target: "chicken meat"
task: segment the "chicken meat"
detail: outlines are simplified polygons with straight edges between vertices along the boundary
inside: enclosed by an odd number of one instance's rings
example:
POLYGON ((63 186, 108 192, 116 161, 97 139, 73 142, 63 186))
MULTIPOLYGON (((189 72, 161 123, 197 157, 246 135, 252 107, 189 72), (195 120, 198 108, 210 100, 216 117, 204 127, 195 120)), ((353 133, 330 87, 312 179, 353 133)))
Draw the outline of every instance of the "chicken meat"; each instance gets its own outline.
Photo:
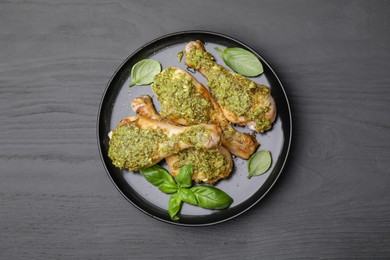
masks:
POLYGON ((262 132, 271 128, 276 116, 276 105, 271 95, 270 89, 264 85, 257 83, 241 75, 231 71, 216 63, 214 58, 210 53, 206 52, 201 41, 191 41, 185 47, 185 61, 186 65, 200 72, 208 80, 207 84, 222 109, 223 113, 228 120, 233 123, 244 126, 248 126, 249 128, 258 132, 262 132))
POLYGON ((244 159, 248 159, 252 153, 256 150, 259 145, 254 136, 236 131, 236 130, 225 117, 220 107, 208 90, 189 73, 182 69, 174 67, 168 67, 159 74, 155 76, 152 87, 158 98, 161 103, 161 115, 176 123, 183 125, 192 125, 201 123, 216 124, 220 126, 222 130, 222 145, 226 147, 232 154, 244 159))
POLYGON ((217 125, 201 124, 190 126, 179 126, 140 116, 131 116, 123 119, 113 131, 109 133, 110 140, 109 143, 108 155, 112 161, 113 165, 119 168, 126 168, 133 171, 137 171, 152 166, 167 157, 189 148, 194 147, 201 149, 210 149, 220 145, 220 129, 217 125))
MULTIPOLYGON (((220 180, 228 177, 232 171, 233 167, 233 164, 231 156, 228 150, 222 146, 219 146, 208 150, 195 148, 194 147, 183 150, 174 155, 169 156, 165 158, 171 174, 175 176, 179 173, 179 169, 183 166, 189 164, 193 165, 194 172, 192 177, 195 182, 204 182, 209 184, 213 184, 220 180)), ((133 100, 131 105, 133 110, 139 115, 144 117, 148 117, 155 120, 165 122, 169 122, 170 120, 160 116, 155 109, 153 105, 153 102, 150 96, 144 95, 133 100)))

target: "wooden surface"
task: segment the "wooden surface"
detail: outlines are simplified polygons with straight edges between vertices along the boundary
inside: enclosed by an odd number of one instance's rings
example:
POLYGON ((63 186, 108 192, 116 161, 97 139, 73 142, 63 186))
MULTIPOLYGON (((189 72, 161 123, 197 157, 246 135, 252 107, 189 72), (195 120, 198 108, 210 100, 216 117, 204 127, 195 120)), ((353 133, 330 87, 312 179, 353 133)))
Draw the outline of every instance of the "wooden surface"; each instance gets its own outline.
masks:
POLYGON ((0 239, 0 259, 55 259, 62 258, 85 259, 178 259, 183 257, 207 259, 364 258, 390 259, 390 5, 388 1, 123 1, 75 1, 0 1, 0 239), (280 179, 263 201, 243 215, 226 223, 204 228, 189 228, 172 226, 150 218, 136 209, 121 196, 109 179, 100 160, 96 138, 96 122, 99 103, 109 78, 125 58, 143 44, 165 34, 190 29, 211 30, 232 36, 250 45, 268 60, 281 78, 290 100, 293 114, 293 144, 288 163, 280 179))

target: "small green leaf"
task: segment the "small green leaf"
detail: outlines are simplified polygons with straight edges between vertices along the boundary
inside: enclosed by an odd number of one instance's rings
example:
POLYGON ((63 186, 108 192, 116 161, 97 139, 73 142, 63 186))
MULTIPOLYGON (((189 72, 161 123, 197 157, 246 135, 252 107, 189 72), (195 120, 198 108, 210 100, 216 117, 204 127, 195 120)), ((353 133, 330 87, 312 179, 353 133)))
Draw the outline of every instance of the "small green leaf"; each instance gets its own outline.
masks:
POLYGON ((158 185, 159 190, 163 191, 162 192, 170 194, 173 193, 177 192, 178 188, 176 184, 168 183, 164 183, 159 186, 158 185))
POLYGON ((193 166, 190 164, 188 165, 186 165, 180 168, 179 173, 175 178, 176 178, 176 180, 181 187, 191 187, 192 185, 193 166))
POLYGON ((222 50, 215 48, 223 59, 226 65, 236 72, 245 76, 252 77, 260 75, 263 71, 263 67, 259 59, 252 53, 244 49, 236 47, 231 48, 227 48, 222 50))
POLYGON ((179 220, 179 218, 177 215, 180 210, 182 203, 181 197, 176 193, 172 195, 171 195, 168 202, 168 212, 172 220, 179 220))
POLYGON ((193 191, 195 195, 198 202, 198 206, 208 209, 223 209, 228 207, 233 203, 233 199, 227 194, 223 191, 217 188, 210 186, 196 186, 191 188, 191 191, 193 191))
POLYGON ((154 78, 157 74, 161 72, 161 66, 159 62, 155 60, 149 59, 144 59, 138 62, 132 67, 131 74, 132 81, 129 86, 138 85, 147 85, 152 83, 154 78))
POLYGON ((190 189, 186 188, 182 188, 178 190, 178 193, 181 198, 183 201, 193 205, 197 205, 197 200, 195 194, 190 189))
POLYGON ((270 168, 272 161, 271 155, 269 151, 265 150, 260 150, 251 156, 248 161, 248 174, 249 172, 248 178, 252 178, 250 177, 255 176, 261 175, 267 171, 270 168))
POLYGON ((158 165, 154 165, 156 166, 148 167, 150 168, 140 170, 140 173, 144 176, 146 180, 152 184, 157 187, 162 191, 166 193, 173 193, 177 191, 177 185, 172 176, 162 167, 158 165))

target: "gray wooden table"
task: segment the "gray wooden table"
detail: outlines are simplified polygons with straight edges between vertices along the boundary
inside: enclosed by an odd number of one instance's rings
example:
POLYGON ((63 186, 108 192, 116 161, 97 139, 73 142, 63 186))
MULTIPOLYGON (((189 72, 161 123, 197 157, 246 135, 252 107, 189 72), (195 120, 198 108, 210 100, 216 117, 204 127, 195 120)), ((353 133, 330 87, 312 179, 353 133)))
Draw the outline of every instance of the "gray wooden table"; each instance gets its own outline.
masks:
POLYGON ((59 258, 90 259, 149 259, 160 258, 219 259, 390 258, 390 9, 389 1, 123 1, 78 1, 20 0, 22 1, 0 1, 0 259, 55 259, 59 258), (155 220, 138 211, 121 196, 109 179, 100 160, 96 138, 96 122, 99 103, 108 80, 124 59, 143 44, 165 34, 190 29, 210 30, 230 35, 250 45, 269 61, 283 82, 290 100, 293 114, 293 144, 288 163, 280 179, 264 200, 242 216, 223 224, 201 228, 176 227, 155 220))

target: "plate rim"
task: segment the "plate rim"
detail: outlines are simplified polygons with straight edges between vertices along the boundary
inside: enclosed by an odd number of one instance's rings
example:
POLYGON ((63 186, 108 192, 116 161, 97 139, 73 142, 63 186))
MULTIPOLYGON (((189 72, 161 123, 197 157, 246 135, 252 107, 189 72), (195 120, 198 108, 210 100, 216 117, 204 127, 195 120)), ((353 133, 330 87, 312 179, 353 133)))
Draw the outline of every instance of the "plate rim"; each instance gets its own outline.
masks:
POLYGON ((197 227, 214 225, 226 222, 243 214, 253 207, 258 204, 273 187, 283 171, 290 153, 292 141, 292 114, 289 100, 284 87, 278 76, 273 69, 268 63, 259 53, 249 46, 236 38, 217 32, 205 30, 186 30, 184 31, 179 31, 163 35, 152 40, 144 44, 131 53, 116 69, 109 80, 102 94, 98 110, 96 128, 97 142, 100 158, 106 172, 111 181, 122 196, 136 208, 145 214, 157 220, 176 226, 197 227), (192 223, 194 224, 176 222, 170 221, 156 216, 138 206, 124 194, 113 179, 107 167, 103 157, 100 135, 100 119, 104 100, 113 80, 125 64, 139 52, 146 47, 151 45, 154 43, 173 36, 183 35, 184 34, 206 34, 221 37, 236 42, 240 44, 261 58, 261 61, 265 63, 273 74, 279 84, 286 101, 287 109, 289 117, 289 132, 286 153, 286 155, 278 172, 273 181, 263 194, 253 203, 241 211, 233 215, 223 219, 206 223, 192 223))

